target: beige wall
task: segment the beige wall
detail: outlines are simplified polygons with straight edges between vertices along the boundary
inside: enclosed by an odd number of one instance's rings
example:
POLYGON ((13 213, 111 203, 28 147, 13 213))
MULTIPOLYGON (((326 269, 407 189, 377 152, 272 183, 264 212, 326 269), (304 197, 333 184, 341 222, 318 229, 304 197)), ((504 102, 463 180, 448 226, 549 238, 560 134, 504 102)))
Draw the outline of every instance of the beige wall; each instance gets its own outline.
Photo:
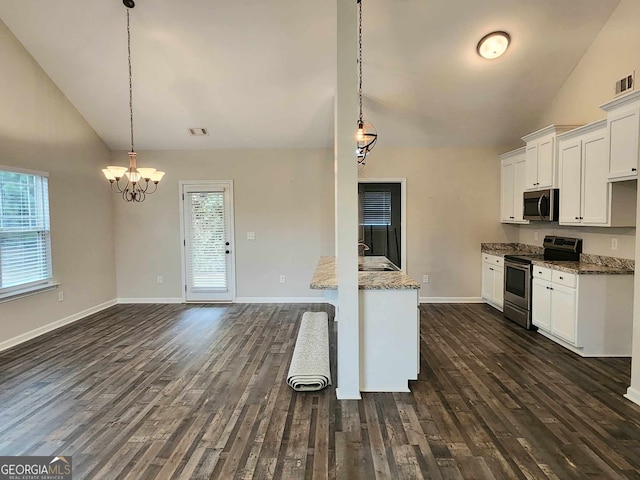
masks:
MULTIPOLYGON (((139 152, 138 161, 141 166, 152 166, 166 172, 158 191, 141 204, 126 204, 119 199, 114 199, 115 211, 118 297, 128 299, 181 298, 182 292, 179 204, 179 181, 198 180, 234 180, 237 297, 308 297, 322 295, 308 288, 320 255, 334 255, 333 152, 329 149, 311 150, 226 150, 204 151, 159 151, 139 152), (249 242, 246 233, 255 231, 256 239, 249 242), (279 284, 279 275, 286 275, 286 284, 279 284), (157 284, 155 278, 162 275, 165 283, 157 284)), ((126 152, 113 152, 111 162, 124 165, 128 159, 126 152)))
POLYGON ((78 313, 115 298, 115 274, 111 195, 99 169, 100 164, 108 162, 109 153, 105 145, 0 20, 0 64, 2 68, 0 81, 0 164, 49 172, 52 255, 54 279, 62 285, 58 288, 64 292, 64 302, 58 302, 58 291, 50 291, 0 304, 0 344, 18 336, 78 313))
POLYGON ((635 70, 640 76, 640 30, 637 23, 640 18, 640 2, 636 0, 622 0, 588 50, 578 64, 538 123, 540 128, 550 124, 586 124, 605 118, 605 113, 598 106, 613 99, 615 95, 615 81, 635 70))
POLYGON ((407 178, 407 273, 421 283, 423 274, 430 274, 430 284, 422 284, 420 297, 481 297, 481 267, 480 242, 516 241, 517 231, 513 226, 499 224, 500 206, 500 164, 498 160, 499 149, 483 148, 425 148, 387 149, 378 147, 368 157, 366 166, 360 173, 360 178, 407 178))

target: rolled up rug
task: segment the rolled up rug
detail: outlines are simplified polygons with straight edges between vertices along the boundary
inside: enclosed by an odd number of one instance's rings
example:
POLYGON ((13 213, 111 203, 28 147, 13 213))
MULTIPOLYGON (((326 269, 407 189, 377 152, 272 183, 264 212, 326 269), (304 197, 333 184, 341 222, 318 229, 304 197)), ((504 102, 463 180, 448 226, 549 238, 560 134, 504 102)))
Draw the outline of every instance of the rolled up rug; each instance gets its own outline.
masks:
POLYGON ((320 390, 331 384, 329 351, 328 315, 324 312, 305 312, 302 317, 301 323, 294 350, 286 382, 296 391, 315 391, 320 390))

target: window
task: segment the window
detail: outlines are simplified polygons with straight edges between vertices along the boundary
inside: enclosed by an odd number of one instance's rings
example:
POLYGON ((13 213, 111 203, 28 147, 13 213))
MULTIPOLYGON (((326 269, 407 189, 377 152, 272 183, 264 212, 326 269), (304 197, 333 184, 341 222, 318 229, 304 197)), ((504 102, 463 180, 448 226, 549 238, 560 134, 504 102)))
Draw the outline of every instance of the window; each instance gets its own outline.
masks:
POLYGON ((51 281, 51 257, 48 189, 48 178, 46 173, 18 171, 5 167, 0 167, 0 295, 51 281))
POLYGON ((362 225, 369 226, 384 226, 391 225, 391 191, 387 190, 385 191, 364 191, 362 199, 363 219, 362 225))

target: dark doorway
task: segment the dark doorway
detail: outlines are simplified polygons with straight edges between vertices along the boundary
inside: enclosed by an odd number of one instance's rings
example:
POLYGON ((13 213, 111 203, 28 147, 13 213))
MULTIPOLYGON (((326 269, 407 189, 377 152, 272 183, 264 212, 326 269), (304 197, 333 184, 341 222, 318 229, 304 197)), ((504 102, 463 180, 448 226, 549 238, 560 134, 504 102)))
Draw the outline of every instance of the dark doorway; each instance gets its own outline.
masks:
POLYGON ((366 183, 358 184, 359 210, 359 241, 364 242, 369 248, 363 252, 365 256, 385 256, 396 265, 401 267, 401 247, 402 243, 401 234, 401 183, 366 183))

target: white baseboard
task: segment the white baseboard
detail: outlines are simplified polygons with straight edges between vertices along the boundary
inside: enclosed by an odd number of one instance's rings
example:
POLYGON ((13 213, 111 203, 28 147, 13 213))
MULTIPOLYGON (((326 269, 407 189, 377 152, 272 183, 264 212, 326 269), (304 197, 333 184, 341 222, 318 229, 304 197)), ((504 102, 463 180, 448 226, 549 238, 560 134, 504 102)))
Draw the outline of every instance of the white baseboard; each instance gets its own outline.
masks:
POLYGON ((419 300, 420 303, 454 303, 467 304, 484 303, 484 300, 480 297, 420 297, 419 300))
POLYGON ((20 344, 61 327, 75 322, 88 316, 99 312, 116 304, 116 300, 114 299, 89 308, 82 311, 46 325, 17 336, 0 343, 0 352, 20 344))
POLYGON ((328 303, 324 297, 238 297, 232 302, 236 303, 245 304, 264 303, 266 304, 283 303, 328 303))
POLYGON ((636 388, 629 387, 626 394, 623 396, 634 403, 640 405, 640 390, 634 389, 636 388))
POLYGON ((171 304, 182 303, 185 301, 181 298, 176 298, 118 298, 117 301, 118 304, 171 304))

